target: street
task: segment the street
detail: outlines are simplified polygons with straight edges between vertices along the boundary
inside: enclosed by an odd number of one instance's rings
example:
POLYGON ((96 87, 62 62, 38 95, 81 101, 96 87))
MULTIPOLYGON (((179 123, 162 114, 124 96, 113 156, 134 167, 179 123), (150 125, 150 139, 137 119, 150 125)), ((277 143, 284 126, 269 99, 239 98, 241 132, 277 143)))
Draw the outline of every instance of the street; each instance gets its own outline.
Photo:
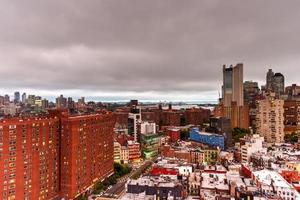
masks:
POLYGON ((152 162, 150 161, 144 161, 137 169, 131 170, 133 171, 129 174, 122 177, 118 180, 118 183, 112 186, 100 197, 109 198, 118 198, 122 195, 125 190, 125 186, 128 179, 137 176, 143 172, 148 166, 152 165, 152 162))

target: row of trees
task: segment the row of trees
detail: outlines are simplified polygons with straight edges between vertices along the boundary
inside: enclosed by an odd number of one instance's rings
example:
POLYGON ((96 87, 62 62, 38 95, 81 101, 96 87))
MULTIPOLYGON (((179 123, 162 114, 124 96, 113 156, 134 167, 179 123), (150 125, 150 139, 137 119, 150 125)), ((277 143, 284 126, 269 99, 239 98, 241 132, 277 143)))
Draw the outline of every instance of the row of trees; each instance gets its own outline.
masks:
POLYGON ((104 190, 105 190, 111 185, 113 185, 117 183, 117 179, 125 175, 130 173, 132 169, 129 165, 125 164, 124 165, 119 163, 114 163, 114 174, 106 179, 102 182, 97 182, 94 186, 93 190, 93 194, 98 194, 104 190))
MULTIPOLYGON (((96 183, 95 184, 93 188, 93 194, 98 194, 105 190, 111 185, 113 185, 117 183, 117 179, 125 175, 130 173, 132 169, 129 165, 126 164, 114 163, 114 174, 103 181, 102 182, 100 181, 96 183)), ((78 200, 85 200, 89 199, 84 195, 80 195, 80 196, 75 199, 78 200)))

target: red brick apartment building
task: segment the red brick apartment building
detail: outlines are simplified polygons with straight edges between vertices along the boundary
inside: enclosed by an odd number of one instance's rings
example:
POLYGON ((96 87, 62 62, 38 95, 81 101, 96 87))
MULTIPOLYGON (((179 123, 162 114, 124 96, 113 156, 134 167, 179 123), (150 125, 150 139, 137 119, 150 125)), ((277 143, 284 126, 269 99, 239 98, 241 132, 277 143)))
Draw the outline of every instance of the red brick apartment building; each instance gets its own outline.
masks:
POLYGON ((113 128, 115 120, 113 114, 109 113, 77 116, 72 116, 65 113, 53 112, 49 116, 41 118, 17 118, 1 120, 0 123, 0 199, 6 200, 21 199, 53 199, 64 197, 67 199, 72 199, 82 192, 89 188, 96 180, 103 179, 113 172, 113 128))

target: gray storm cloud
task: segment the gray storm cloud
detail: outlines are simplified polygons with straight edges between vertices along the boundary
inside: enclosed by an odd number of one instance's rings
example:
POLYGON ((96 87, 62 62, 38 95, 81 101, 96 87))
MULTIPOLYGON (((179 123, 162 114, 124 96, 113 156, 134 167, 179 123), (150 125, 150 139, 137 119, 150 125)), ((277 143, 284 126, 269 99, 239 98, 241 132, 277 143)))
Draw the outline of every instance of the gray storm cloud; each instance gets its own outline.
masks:
POLYGON ((300 47, 299 1, 293 0, 286 1, 272 0, 261 1, 215 0, 194 0, 188 1, 180 0, 104 0, 78 1, 68 0, 22 1, 0 0, 0 83, 3 91, 18 89, 37 91, 41 90, 46 94, 52 95, 56 92, 80 91, 84 94, 92 96, 101 96, 101 92, 117 96, 142 96, 152 95, 156 98, 175 98, 179 99, 184 95, 189 94, 191 98, 217 98, 217 92, 220 88, 221 82, 221 65, 242 62, 245 66, 245 79, 263 82, 267 68, 273 67, 275 71, 281 71, 286 77, 288 83, 297 83, 297 72, 299 72, 300 59, 299 55, 300 47))

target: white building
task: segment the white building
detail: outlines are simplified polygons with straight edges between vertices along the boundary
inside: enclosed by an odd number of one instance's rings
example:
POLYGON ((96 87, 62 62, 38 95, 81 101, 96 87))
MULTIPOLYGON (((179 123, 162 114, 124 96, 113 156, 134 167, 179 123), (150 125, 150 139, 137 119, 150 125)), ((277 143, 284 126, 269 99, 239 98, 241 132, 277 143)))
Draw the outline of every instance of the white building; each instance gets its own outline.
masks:
POLYGON ((287 200, 296 200, 300 199, 300 195, 299 194, 294 187, 287 182, 278 172, 265 169, 264 170, 253 172, 254 178, 254 180, 261 184, 260 185, 262 192, 266 194, 270 194, 274 193, 281 197, 282 199, 287 200))
POLYGON ((152 122, 144 121, 141 123, 141 134, 147 135, 148 134, 154 134, 152 133, 156 134, 156 123, 152 122))
POLYGON ((258 134, 254 134, 251 138, 247 138, 245 143, 246 144, 241 146, 241 151, 242 163, 247 163, 250 161, 250 157, 253 153, 260 152, 266 152, 266 150, 267 149, 263 148, 264 137, 260 137, 258 134))
POLYGON ((173 167, 176 169, 178 169, 179 175, 188 176, 193 172, 193 170, 192 166, 186 165, 182 165, 184 166, 173 167))

